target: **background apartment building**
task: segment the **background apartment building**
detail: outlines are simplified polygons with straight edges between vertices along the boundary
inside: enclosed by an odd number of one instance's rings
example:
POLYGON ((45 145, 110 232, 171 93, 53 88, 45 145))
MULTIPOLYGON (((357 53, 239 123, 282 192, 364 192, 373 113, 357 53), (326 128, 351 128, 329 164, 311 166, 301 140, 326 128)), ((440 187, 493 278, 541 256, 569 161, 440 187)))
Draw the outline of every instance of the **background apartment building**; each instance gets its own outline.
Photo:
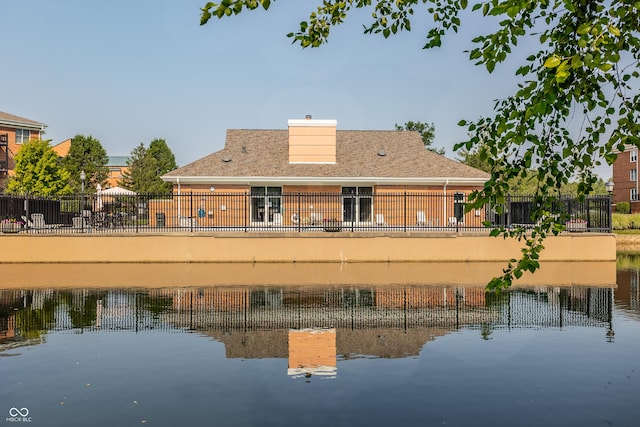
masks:
POLYGON ((614 183, 613 198, 613 203, 629 202, 631 206, 631 212, 640 212, 640 205, 638 197, 638 148, 634 146, 627 146, 624 151, 619 153, 617 158, 613 165, 613 179, 614 183))

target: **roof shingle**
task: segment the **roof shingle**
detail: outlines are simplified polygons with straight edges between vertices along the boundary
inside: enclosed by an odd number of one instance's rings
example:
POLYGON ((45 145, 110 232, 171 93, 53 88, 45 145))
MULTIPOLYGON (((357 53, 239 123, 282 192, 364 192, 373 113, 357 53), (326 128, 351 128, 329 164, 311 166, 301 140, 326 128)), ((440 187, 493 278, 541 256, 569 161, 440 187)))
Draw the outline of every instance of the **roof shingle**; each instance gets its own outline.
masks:
POLYGON ((395 178, 426 178, 447 177, 487 179, 489 174, 445 157, 424 148, 423 142, 417 132, 395 131, 362 131, 338 130, 336 137, 337 148, 335 164, 290 164, 288 160, 288 130, 235 130, 231 129, 227 131, 225 148, 166 174, 165 178, 186 177, 317 177, 343 178, 356 177, 395 178))
POLYGON ((27 125, 31 127, 37 127, 41 128, 47 126, 43 123, 39 122, 29 119, 18 116, 8 113, 0 111, 0 122, 20 124, 27 125))

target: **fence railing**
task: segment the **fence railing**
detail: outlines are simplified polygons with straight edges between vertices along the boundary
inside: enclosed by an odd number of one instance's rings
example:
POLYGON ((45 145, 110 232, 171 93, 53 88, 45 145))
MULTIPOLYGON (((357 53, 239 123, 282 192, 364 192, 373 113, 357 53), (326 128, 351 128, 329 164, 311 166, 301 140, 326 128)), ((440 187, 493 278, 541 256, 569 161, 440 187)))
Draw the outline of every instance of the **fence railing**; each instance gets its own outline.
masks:
MULTIPOLYGON (((310 193, 255 194, 247 193, 194 193, 167 195, 100 195, 92 194, 52 197, 0 196, 0 217, 3 232, 34 232, 67 233, 90 232, 102 233, 123 232, 135 233, 165 231, 171 232, 234 231, 238 232, 261 231, 285 232, 382 231, 486 231, 498 227, 533 227, 531 217, 533 198, 528 196, 509 196, 501 209, 488 205, 480 209, 466 210, 467 197, 464 193, 444 194, 414 193, 356 193, 352 194, 310 193)), ((560 197, 553 206, 552 213, 557 221, 566 225, 566 231, 611 232, 611 198, 607 195, 594 195, 581 200, 570 197, 560 197)))

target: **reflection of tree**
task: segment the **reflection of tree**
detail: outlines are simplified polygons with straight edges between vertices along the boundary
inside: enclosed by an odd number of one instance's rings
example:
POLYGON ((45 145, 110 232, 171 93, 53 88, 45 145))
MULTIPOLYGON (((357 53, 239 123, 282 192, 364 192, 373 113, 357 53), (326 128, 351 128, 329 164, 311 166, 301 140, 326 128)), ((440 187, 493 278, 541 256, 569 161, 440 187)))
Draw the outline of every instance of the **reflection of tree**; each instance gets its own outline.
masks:
POLYGON ((58 304, 53 298, 45 298, 41 308, 28 308, 29 305, 16 311, 16 328, 21 339, 25 339, 38 338, 42 335, 47 333, 47 331, 55 326, 55 314, 58 304))
POLYGON ((65 301, 68 307, 68 314, 73 328, 82 328, 94 326, 97 318, 97 302, 104 297, 99 293, 91 293, 87 294, 83 292, 64 292, 61 299, 65 301))
POLYGON ((486 307, 491 308, 491 307, 498 308, 504 306, 508 304, 508 299, 510 294, 507 292, 502 292, 499 291, 495 292, 485 292, 485 303, 486 307))
POLYGON ((141 308, 147 311, 151 314, 153 319, 158 319, 161 314, 170 311, 173 304, 173 298, 164 296, 152 296, 147 293, 137 293, 137 300, 136 305, 141 308))

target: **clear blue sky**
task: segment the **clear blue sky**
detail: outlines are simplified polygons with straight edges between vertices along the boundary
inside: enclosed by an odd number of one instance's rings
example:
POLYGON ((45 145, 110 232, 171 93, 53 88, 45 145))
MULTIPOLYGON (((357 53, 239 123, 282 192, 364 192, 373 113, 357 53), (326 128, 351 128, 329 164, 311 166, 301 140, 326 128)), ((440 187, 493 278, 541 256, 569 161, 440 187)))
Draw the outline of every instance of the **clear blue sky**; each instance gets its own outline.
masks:
MULTIPOLYGON (((329 43, 318 49, 304 49, 292 44, 285 34, 296 29, 320 0, 276 0, 269 11, 257 10, 219 21, 214 18, 204 27, 199 26, 199 9, 207 0, 113 0, 102 2, 79 0, 7 0, 0 2, 1 29, 0 110, 48 124, 46 138, 56 144, 77 134, 94 135, 111 155, 128 155, 136 145, 164 137, 181 166, 222 148, 227 128, 266 129, 286 129, 289 118, 302 118, 308 113, 319 119, 337 119, 339 129, 390 129, 409 120, 435 123, 436 131, 435 147, 445 147, 447 157, 456 158, 451 147, 466 137, 465 129, 457 126, 457 121, 490 115, 495 99, 510 94, 516 83, 513 77, 515 62, 500 67, 491 75, 470 62, 466 53, 472 37, 487 31, 487 22, 463 21, 463 32, 446 37, 443 48, 423 51, 428 17, 415 17, 412 31, 386 40, 380 36, 364 35, 361 26, 369 22, 370 10, 351 15, 344 25, 333 30, 329 43)), ((598 171, 606 180, 611 175, 609 167, 598 171)), ((522 50, 517 57, 525 57, 531 52, 522 50)))

